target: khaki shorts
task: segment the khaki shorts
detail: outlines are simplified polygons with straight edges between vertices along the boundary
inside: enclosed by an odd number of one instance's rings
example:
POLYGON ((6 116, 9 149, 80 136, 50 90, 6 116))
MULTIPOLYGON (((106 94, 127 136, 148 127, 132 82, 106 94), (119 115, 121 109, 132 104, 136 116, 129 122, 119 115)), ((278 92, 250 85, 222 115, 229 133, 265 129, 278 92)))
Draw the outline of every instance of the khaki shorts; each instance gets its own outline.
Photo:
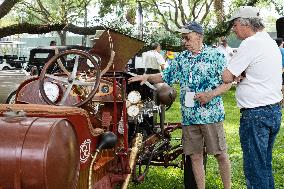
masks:
POLYGON ((223 126, 223 122, 217 122, 219 123, 207 124, 194 125, 184 126, 182 127, 183 143, 183 150, 185 155, 199 154, 203 152, 203 147, 206 146, 206 152, 213 155, 220 154, 225 151, 227 150, 227 148, 224 130, 223 126))

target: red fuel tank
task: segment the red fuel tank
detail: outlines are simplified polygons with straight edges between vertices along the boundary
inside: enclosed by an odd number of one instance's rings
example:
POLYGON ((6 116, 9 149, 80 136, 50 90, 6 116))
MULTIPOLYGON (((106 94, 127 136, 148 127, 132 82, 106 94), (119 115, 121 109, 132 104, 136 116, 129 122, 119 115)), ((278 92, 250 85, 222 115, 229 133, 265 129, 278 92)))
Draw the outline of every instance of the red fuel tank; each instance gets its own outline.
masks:
POLYGON ((0 117, 0 188, 3 189, 59 189, 74 189, 78 180, 79 170, 79 149, 76 134, 70 122, 65 119, 58 118, 17 117, 0 117))

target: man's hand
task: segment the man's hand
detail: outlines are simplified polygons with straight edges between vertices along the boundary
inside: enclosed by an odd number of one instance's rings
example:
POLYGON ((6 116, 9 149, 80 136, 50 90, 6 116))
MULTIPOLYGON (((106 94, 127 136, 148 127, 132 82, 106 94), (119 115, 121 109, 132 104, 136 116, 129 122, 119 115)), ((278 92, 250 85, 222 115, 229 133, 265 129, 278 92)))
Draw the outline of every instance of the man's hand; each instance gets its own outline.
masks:
POLYGON ((236 83, 240 83, 245 77, 244 78, 241 74, 240 76, 234 78, 234 80, 236 83))
POLYGON ((234 78, 234 81, 238 83, 240 83, 246 76, 246 75, 245 71, 243 71, 240 76, 234 78))
POLYGON ((196 94, 194 98, 195 100, 199 101, 201 105, 205 105, 206 104, 213 99, 213 98, 221 95, 230 89, 232 85, 231 83, 227 84, 222 84, 213 90, 212 91, 197 93, 196 94))
POLYGON ((142 81, 139 83, 142 85, 146 83, 144 82, 147 82, 149 75, 145 74, 141 75, 139 75, 129 78, 128 81, 130 83, 138 81, 142 81))
POLYGON ((201 106, 202 106, 209 102, 214 96, 212 92, 205 92, 201 93, 197 93, 194 98, 196 100, 200 102, 201 106))

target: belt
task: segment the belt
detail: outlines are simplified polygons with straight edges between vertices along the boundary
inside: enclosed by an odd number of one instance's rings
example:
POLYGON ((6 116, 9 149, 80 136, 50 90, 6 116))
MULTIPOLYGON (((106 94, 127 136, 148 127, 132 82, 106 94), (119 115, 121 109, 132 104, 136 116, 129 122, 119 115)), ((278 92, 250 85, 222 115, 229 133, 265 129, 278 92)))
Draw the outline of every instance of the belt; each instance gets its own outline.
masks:
POLYGON ((158 69, 147 68, 146 71, 147 74, 153 74, 160 73, 160 70, 158 69))
POLYGON ((275 106, 281 106, 281 102, 278 102, 276 103, 263 106, 256 107, 252 108, 241 108, 240 110, 241 112, 247 110, 254 110, 264 108, 271 108, 275 106))

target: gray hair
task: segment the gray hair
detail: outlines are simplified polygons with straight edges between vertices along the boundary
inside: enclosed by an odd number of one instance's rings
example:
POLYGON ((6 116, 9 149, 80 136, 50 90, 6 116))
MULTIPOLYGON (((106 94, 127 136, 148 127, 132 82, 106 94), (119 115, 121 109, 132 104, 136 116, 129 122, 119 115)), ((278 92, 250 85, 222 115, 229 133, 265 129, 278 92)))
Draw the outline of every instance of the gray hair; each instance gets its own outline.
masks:
POLYGON ((246 26, 252 27, 250 28, 255 32, 256 32, 265 28, 265 27, 261 18, 238 18, 237 20, 239 21, 241 25, 246 26))
POLYGON ((156 49, 160 46, 161 46, 159 43, 155 42, 151 44, 151 50, 155 50, 156 49))

